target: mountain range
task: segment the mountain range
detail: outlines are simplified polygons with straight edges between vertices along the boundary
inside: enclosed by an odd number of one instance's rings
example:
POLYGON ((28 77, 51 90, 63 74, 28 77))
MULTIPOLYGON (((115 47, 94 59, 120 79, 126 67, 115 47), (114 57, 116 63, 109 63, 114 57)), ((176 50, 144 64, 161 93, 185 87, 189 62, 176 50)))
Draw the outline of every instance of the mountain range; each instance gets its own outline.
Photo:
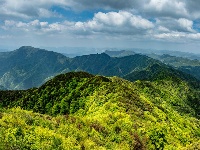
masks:
MULTIPOLYGON (((170 50, 163 50, 147 49, 132 48, 130 49, 124 49, 127 51, 134 51, 132 52, 139 53, 145 55, 149 55, 153 54, 160 55, 167 55, 165 54, 178 57, 187 58, 193 60, 198 59, 196 60, 200 60, 200 54, 198 53, 193 53, 180 51, 170 50)), ((121 51, 119 48, 118 51, 121 51)), ((113 51, 116 51, 114 50, 110 49, 113 51)))
MULTIPOLYGON (((154 59, 158 60, 167 65, 169 65, 175 68, 176 69, 191 75, 200 80, 200 60, 196 59, 190 59, 185 56, 187 53, 184 53, 178 52, 183 55, 180 55, 184 57, 178 57, 179 55, 177 53, 176 55, 178 56, 174 56, 175 54, 176 53, 172 53, 172 55, 167 54, 163 54, 161 53, 160 55, 155 53, 149 53, 145 54, 145 55, 154 59), (184 55, 182 54, 186 54, 184 55)), ((105 51, 105 53, 112 57, 117 57, 133 55, 136 54, 132 51, 129 51, 123 50, 121 51, 105 51)), ((191 53, 189 56, 193 56, 191 53)), ((169 53, 167 50, 166 52, 169 53)), ((164 52, 166 51, 162 51, 164 52)))
MULTIPOLYGON (((153 68, 155 70, 155 66, 160 66, 159 69, 165 70, 165 72, 175 72, 176 75, 181 74, 181 79, 189 81, 189 80, 193 83, 199 83, 196 79, 186 73, 183 73, 184 69, 183 68, 181 72, 165 64, 160 61, 144 55, 127 52, 123 51, 122 57, 112 57, 105 53, 97 54, 92 54, 88 55, 78 56, 74 58, 69 58, 59 53, 31 47, 29 46, 24 46, 14 51, 0 53, 0 63, 2 64, 0 67, 0 84, 7 89, 26 89, 34 87, 38 87, 54 76, 58 74, 67 72, 72 71, 84 71, 88 72, 92 74, 97 74, 107 76, 116 76, 128 79, 134 80, 145 79, 143 72, 148 72, 153 68), (127 54, 129 56, 123 56, 127 54), (137 78, 133 77, 137 75, 137 78)), ((155 75, 153 74, 157 74, 156 71, 152 72, 151 76, 154 76, 153 78, 156 79, 155 75)))
POLYGON ((200 80, 200 60, 195 59, 191 59, 180 57, 173 56, 166 54, 162 55, 150 54, 148 56, 155 59, 159 60, 164 63, 171 66, 175 67, 177 69, 194 76, 195 77, 200 80))

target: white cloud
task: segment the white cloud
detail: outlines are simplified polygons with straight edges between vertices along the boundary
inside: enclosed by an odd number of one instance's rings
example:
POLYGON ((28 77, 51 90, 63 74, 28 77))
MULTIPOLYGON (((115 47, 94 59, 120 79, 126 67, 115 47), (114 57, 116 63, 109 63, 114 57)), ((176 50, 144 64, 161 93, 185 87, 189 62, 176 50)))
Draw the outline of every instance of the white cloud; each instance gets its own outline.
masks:
POLYGON ((148 0, 148 2, 143 4, 142 7, 143 11, 148 15, 151 15, 157 17, 163 16, 179 18, 180 17, 185 17, 189 15, 187 10, 185 6, 186 6, 186 2, 185 4, 184 1, 178 0, 148 0))
MULTIPOLYGON (((35 32, 35 30, 39 30, 39 29, 47 27, 48 23, 49 22, 41 22, 38 20, 34 20, 27 23, 25 22, 17 21, 9 20, 5 20, 3 28, 5 30, 8 32, 14 33, 18 31, 28 31, 30 32, 34 30, 35 32)), ((20 33, 23 35, 23 32, 20 33)))
POLYGON ((15 21, 11 20, 6 20, 4 24, 3 29, 4 29, 11 33, 13 32, 20 31, 30 32, 30 34, 42 34, 53 33, 57 34, 80 35, 86 35, 90 36, 97 35, 101 35, 103 34, 107 36, 111 36, 111 37, 115 34, 126 36, 149 37, 155 37, 156 39, 182 38, 187 37, 189 34, 188 38, 193 38, 198 37, 196 33, 192 27, 193 25, 193 21, 183 18, 177 19, 165 18, 157 19, 155 23, 151 22, 148 20, 136 15, 130 13, 126 11, 121 11, 117 12, 112 12, 104 13, 100 12, 94 15, 94 16, 91 20, 84 22, 79 21, 77 22, 67 21, 51 23, 35 20, 28 22, 15 21))
POLYGON ((188 38, 195 40, 200 40, 200 33, 195 33, 194 34, 190 34, 189 33, 188 38))
POLYGON ((40 25, 40 21, 39 20, 35 20, 33 21, 32 21, 28 24, 32 26, 36 26, 40 25))
POLYGON ((13 26, 17 23, 15 21, 9 20, 5 20, 5 26, 8 27, 13 26))
POLYGON ((19 18, 30 19, 34 17, 45 17, 45 18, 49 17, 58 16, 58 14, 49 10, 53 5, 65 5, 65 1, 63 0, 36 0, 32 1, 26 0, 1 0, 0 4, 0 17, 3 18, 19 18))
POLYGON ((164 33, 158 34, 154 34, 154 38, 157 39, 161 39, 173 42, 175 43, 176 42, 186 42, 186 43, 190 42, 190 44, 194 42, 194 40, 198 40, 196 41, 200 40, 200 33, 192 33, 176 32, 172 32, 168 33, 164 33))
POLYGON ((171 18, 167 17, 169 18, 162 18, 156 19, 156 25, 157 25, 159 29, 164 28, 172 32, 172 31, 179 32, 195 32, 195 30, 193 28, 193 21, 183 18, 175 19, 171 18))
POLYGON ((89 0, 64 0, 66 1, 62 3, 64 7, 69 7, 76 10, 85 9, 93 9, 97 8, 97 9, 118 10, 134 10, 134 12, 137 12, 142 15, 150 17, 169 17, 178 19, 179 18, 185 18, 194 20, 195 19, 200 19, 200 1, 198 0, 128 0, 124 1, 118 0, 89 0))
POLYGON ((181 19, 178 19, 178 24, 179 22, 180 27, 184 28, 190 32, 194 32, 193 28, 192 30, 193 26, 193 21, 183 18, 179 18, 181 19))
POLYGON ((154 37, 160 39, 168 39, 172 40, 184 37, 187 35, 185 33, 177 32, 170 32, 172 33, 167 33, 155 34, 154 37))
POLYGON ((68 6, 69 6, 76 10, 85 9, 90 9, 99 8, 108 9, 106 10, 112 9, 112 10, 114 9, 119 10, 130 9, 135 5, 140 2, 138 1, 140 0, 126 0, 125 2, 120 0, 91 0, 93 1, 89 0, 65 0, 65 5, 68 6))
POLYGON ((192 19, 190 18, 196 19, 200 18, 200 1, 196 0, 126 0, 126 2, 119 0, 118 1, 114 0, 92 0, 94 1, 88 0, 66 0, 63 4, 72 8, 73 9, 77 10, 84 9, 91 9, 98 8, 111 10, 115 9, 116 10, 131 10, 131 9, 138 13, 143 14, 146 16, 155 17, 164 17, 179 18, 183 18, 192 19))
POLYGON ((0 17, 6 19, 18 18, 31 19, 37 19, 37 17, 41 18, 45 18, 54 16, 58 16, 63 15, 53 11, 50 9, 54 6, 59 6, 63 8, 71 8, 69 9, 80 11, 80 9, 84 10, 93 9, 98 9, 115 10, 119 11, 120 10, 129 11, 133 10, 142 16, 154 17, 164 17, 179 18, 196 19, 200 18, 200 2, 197 0, 141 0, 126 0, 126 2, 119 0, 92 0, 94 1, 88 0, 36 0, 32 1, 26 0, 0 0, 0 17))
POLYGON ((94 22, 98 22, 98 23, 103 25, 106 26, 110 26, 114 28, 125 27, 129 27, 131 29, 135 28, 146 29, 152 28, 154 27, 153 23, 148 20, 141 17, 142 16, 137 16, 130 13, 126 11, 121 11, 117 12, 113 12, 105 13, 100 12, 96 14, 95 15, 93 19, 94 22))
POLYGON ((154 28, 154 24, 148 20, 136 15, 129 13, 131 12, 124 11, 121 11, 117 12, 112 12, 104 13, 100 12, 94 15, 92 19, 85 22, 78 21, 76 22, 71 21, 55 22, 52 23, 41 21, 37 19, 27 22, 9 20, 5 20, 4 24, 2 27, 5 31, 16 36, 22 36, 22 38, 25 34, 34 35, 45 35, 49 34, 52 36, 56 36, 56 34, 64 35, 79 36, 85 36, 89 37, 98 36, 105 35, 103 36, 113 37, 113 34, 118 34, 118 37, 122 37, 120 35, 126 36, 135 35, 143 35, 148 34, 148 30, 150 30, 154 28))
POLYGON ((87 22, 84 22, 82 27, 88 30, 92 30, 96 32, 102 32, 126 34, 130 34, 141 33, 141 34, 145 31, 154 27, 153 23, 148 20, 141 17, 142 16, 137 16, 130 13, 126 11, 121 11, 117 12, 113 12, 105 13, 100 12, 96 14, 92 20, 87 22))
POLYGON ((158 28, 157 28, 159 32, 165 32, 163 33, 169 32, 171 31, 167 28, 162 26, 158 26, 158 28))
POLYGON ((96 14, 95 15, 94 20, 98 21, 98 22, 106 25, 115 26, 120 26, 124 24, 126 20, 126 19, 130 17, 130 14, 126 12, 120 12, 118 13, 114 12, 104 13, 100 12, 96 14))
POLYGON ((175 41, 187 39, 196 40, 200 39, 200 34, 193 28, 194 24, 194 18, 198 18, 198 7, 195 7, 193 11, 190 6, 194 5, 195 1, 191 0, 194 3, 190 3, 185 0, 146 0, 142 1, 136 0, 137 1, 128 0, 127 3, 120 6, 125 1, 105 0, 98 0, 94 1, 84 0, 57 0, 34 0, 36 1, 18 0, 15 1, 11 0, 0 0, 0 10, 1 8, 0 16, 4 22, 4 24, 0 25, 0 29, 7 33, 1 35, 1 39, 22 36, 27 35, 31 37, 32 35, 46 36, 56 37, 61 36, 65 38, 70 37, 76 38, 81 36, 85 38, 94 38, 98 37, 111 39, 116 38, 136 39, 159 40, 161 39, 175 41), (58 5, 64 7, 76 8, 81 7, 82 9, 87 8, 100 8, 102 7, 108 10, 111 9, 123 9, 118 11, 99 12, 93 15, 94 17, 86 21, 72 21, 66 20, 59 22, 48 21, 43 18, 47 17, 51 17, 57 14, 49 9, 54 5, 58 5), (11 36, 5 36, 7 35, 13 35, 11 36))
POLYGON ((190 14, 190 18, 199 19, 200 17, 200 1, 198 0, 185 0, 186 6, 186 8, 190 14))
POLYGON ((10 35, 5 35, 1 36, 0 34, 0 39, 9 39, 13 37, 10 35))

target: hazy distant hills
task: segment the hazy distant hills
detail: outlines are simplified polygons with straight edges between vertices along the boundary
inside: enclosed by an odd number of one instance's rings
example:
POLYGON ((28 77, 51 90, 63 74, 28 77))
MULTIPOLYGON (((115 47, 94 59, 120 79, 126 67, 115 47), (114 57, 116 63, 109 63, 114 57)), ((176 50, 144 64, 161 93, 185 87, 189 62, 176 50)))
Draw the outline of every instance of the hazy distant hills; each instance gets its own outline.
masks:
POLYGON ((187 73, 192 75, 198 79, 200 80, 200 66, 182 66, 178 68, 180 70, 187 73))
MULTIPOLYGON (((61 54, 54 52, 36 48, 24 46, 14 51, 4 53, 0 53, 0 85, 1 85, 8 89, 27 89, 33 87, 37 87, 44 83, 48 79, 60 73, 72 71, 85 71, 94 74, 109 76, 117 76, 132 80, 133 81, 139 79, 148 80, 150 77, 149 74, 155 78, 156 79, 155 75, 157 75, 159 71, 163 70, 170 73, 172 68, 159 61, 144 55, 124 51, 118 52, 112 52, 112 54, 119 57, 111 57, 105 53, 99 54, 92 54, 88 55, 78 56, 74 58, 69 58, 61 54), (156 71, 148 70, 150 66, 154 66, 156 64, 161 67, 156 71), (143 77, 147 72, 150 72, 147 76, 143 77), (129 56, 123 56, 127 54, 129 56), (146 72, 144 75, 144 71, 146 72)), ((189 81, 196 82, 196 80, 190 77, 186 78, 188 76, 182 72, 178 71, 174 69, 172 73, 179 77, 181 73, 181 79, 189 81)))
POLYGON ((105 53, 110 56, 113 57, 121 57, 137 54, 133 51, 125 50, 118 51, 114 51, 106 50, 105 53))
POLYGON ((191 53, 187 52, 178 51, 166 50, 161 50, 147 49, 143 49, 134 48, 130 49, 126 49, 126 51, 134 51, 132 52, 148 55, 154 54, 159 55, 167 55, 165 54, 178 57, 187 58, 193 60, 195 59, 200 60, 200 54, 191 53))
POLYGON ((193 76, 200 80, 200 60, 194 59, 193 60, 186 58, 173 56, 166 54, 162 55, 150 54, 148 56, 153 58, 156 59, 157 59, 164 63, 172 66, 178 69, 179 70, 180 70, 193 76))
POLYGON ((200 60, 200 54, 196 54, 187 52, 174 51, 164 50, 160 50, 162 51, 158 51, 154 52, 156 51, 152 52, 155 53, 158 55, 163 55, 167 54, 173 56, 179 57, 186 58, 193 60, 198 59, 196 60, 200 60))
POLYGON ((176 67, 187 66, 200 66, 200 61, 196 59, 194 59, 194 60, 182 57, 179 57, 166 54, 160 55, 152 54, 147 55, 152 58, 157 59, 161 61, 166 64, 168 64, 176 67))
MULTIPOLYGON (((188 58, 186 57, 187 53, 181 52, 174 53, 173 51, 171 55, 167 54, 161 54, 164 52, 169 53, 169 51, 164 51, 157 54, 153 53, 149 53, 151 52, 144 54, 152 58, 160 61, 165 64, 172 66, 179 70, 191 75, 195 77, 200 80, 200 60, 194 58, 199 58, 198 57, 198 55, 195 56, 195 54, 188 53, 188 58), (177 57, 179 56, 184 56, 182 57, 177 57), (172 55, 176 55, 177 56, 172 56, 172 55), (190 58, 192 59, 189 59, 190 58)), ((134 55, 135 53, 131 51, 122 50, 120 51, 106 51, 107 54, 112 57, 121 57, 121 55, 125 56, 134 55)))

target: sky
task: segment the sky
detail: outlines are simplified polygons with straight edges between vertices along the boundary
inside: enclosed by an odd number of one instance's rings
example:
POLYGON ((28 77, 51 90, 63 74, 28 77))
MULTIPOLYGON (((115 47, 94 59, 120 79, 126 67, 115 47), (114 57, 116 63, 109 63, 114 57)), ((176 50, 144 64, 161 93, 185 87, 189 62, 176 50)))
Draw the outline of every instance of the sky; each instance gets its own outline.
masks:
POLYGON ((31 0, 0 0, 0 49, 7 48, 17 48, 24 45, 28 46, 41 47, 95 47, 100 48, 104 47, 119 48, 134 48, 174 50, 198 53, 200 53, 200 0, 124 0, 126 1, 118 0, 31 0))

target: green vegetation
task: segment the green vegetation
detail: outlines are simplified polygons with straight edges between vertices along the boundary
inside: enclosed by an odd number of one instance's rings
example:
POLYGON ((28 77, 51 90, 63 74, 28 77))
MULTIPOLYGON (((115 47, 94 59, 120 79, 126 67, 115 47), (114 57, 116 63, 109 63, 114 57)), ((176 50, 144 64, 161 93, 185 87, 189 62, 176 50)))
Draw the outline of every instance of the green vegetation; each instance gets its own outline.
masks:
POLYGON ((194 80, 191 82, 196 83, 197 81, 187 74, 193 75, 200 80, 200 70, 199 68, 200 62, 196 60, 191 60, 184 58, 180 58, 167 55, 160 56, 155 54, 154 58, 159 59, 157 60, 141 54, 136 54, 131 51, 106 51, 106 53, 99 54, 95 54, 79 56, 74 58, 68 58, 61 54, 53 52, 27 46, 24 46, 14 51, 1 53, 0 54, 0 85, 4 86, 7 89, 12 89, 17 90, 27 89, 40 86, 57 74, 64 73, 71 71, 85 71, 95 75, 112 76, 116 76, 129 79, 131 75, 131 81, 147 79, 148 80, 150 76, 158 76, 155 75, 157 67, 155 66, 160 66, 161 69, 158 69, 157 72, 161 70, 166 70, 164 72, 172 72, 178 76, 181 74, 183 80, 188 81, 194 80), (165 65, 168 64, 178 68, 180 71, 179 71, 170 66, 165 65), (115 56, 121 56, 119 57, 111 57, 108 55, 115 56), (140 76, 142 72, 143 76, 140 76), (108 53, 109 55, 105 54, 108 53))
POLYGON ((0 91, 0 98, 1 105, 0 116, 0 149, 67 149, 80 149, 85 150, 95 149, 99 150, 102 149, 143 150, 147 149, 152 150, 158 149, 191 150, 200 148, 200 113, 200 95, 199 90, 194 88, 186 82, 180 79, 176 82, 171 78, 160 78, 156 80, 131 82, 117 77, 108 77, 96 76, 83 72, 72 72, 57 76, 40 87, 24 91, 0 91))
POLYGON ((150 54, 152 55, 147 55, 153 58, 161 61, 166 64, 168 64, 175 67, 188 66, 200 66, 200 61, 196 59, 194 60, 186 58, 173 56, 166 54, 162 55, 150 54))
MULTIPOLYGON (((200 60, 198 56, 198 55, 193 54, 189 53, 182 53, 170 51, 171 55, 169 55, 169 51, 158 51, 160 52, 156 52, 156 54, 151 52, 148 52, 145 54, 145 51, 144 54, 152 58, 160 61, 164 64, 166 64, 170 66, 172 66, 178 70, 184 72, 193 76, 199 80, 200 80, 200 60), (157 54, 158 53, 160 54, 157 54), (171 56, 172 55, 174 56, 171 56)), ((110 51, 106 50, 105 53, 112 57, 122 57, 127 56, 134 55, 137 54, 132 51, 125 50, 117 51, 110 51)), ((141 53, 141 52, 137 50, 136 49, 137 53, 141 53)))
POLYGON ((57 53, 36 48, 24 46, 14 51, 4 53, 0 53, 0 85, 1 85, 8 89, 27 89, 41 86, 46 81, 50 78, 56 75, 61 73, 65 73, 71 71, 85 71, 95 75, 97 74, 107 76, 117 76, 122 77, 131 72, 137 70, 143 69, 147 67, 151 64, 160 63, 159 61, 153 59, 143 55, 138 54, 119 58, 113 58, 104 53, 100 54, 94 54, 81 56, 73 58, 68 58, 61 54, 57 53))
POLYGON ((174 67, 177 69, 189 74, 195 77, 200 80, 200 60, 194 59, 194 60, 186 58, 173 56, 165 54, 163 55, 149 54, 148 56, 153 58, 159 60, 164 63, 174 67))
POLYGON ((185 81, 186 82, 193 87, 198 88, 200 88, 200 81, 194 77, 188 74, 184 73, 181 71, 177 70, 173 68, 163 64, 158 63, 156 64, 150 65, 146 68, 142 70, 134 71, 129 74, 128 74, 122 78, 129 80, 129 81, 144 80, 150 81, 163 80, 171 80, 178 83, 181 81, 185 81))
POLYGON ((67 67, 66 66, 68 63, 68 58, 61 54, 54 52, 31 47, 29 46, 24 46, 14 51, 0 53, 0 85, 4 86, 7 89, 26 89, 39 86, 42 84, 47 77, 54 76, 62 72, 63 70, 68 71, 67 67))
POLYGON ((180 70, 194 76, 195 77, 199 80, 200 80, 200 66, 182 66, 178 68, 180 70))

